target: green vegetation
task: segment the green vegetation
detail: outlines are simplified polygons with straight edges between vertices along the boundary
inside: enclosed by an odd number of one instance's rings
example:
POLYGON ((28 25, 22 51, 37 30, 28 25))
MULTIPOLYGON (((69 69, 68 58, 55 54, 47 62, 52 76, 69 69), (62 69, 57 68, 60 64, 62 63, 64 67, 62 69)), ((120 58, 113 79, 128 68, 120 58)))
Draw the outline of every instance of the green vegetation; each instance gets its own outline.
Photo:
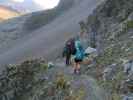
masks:
MULTIPOLYGON (((7 65, 5 70, 3 72, 2 76, 0 76, 0 85, 1 83, 0 87, 3 94, 3 95, 6 95, 6 93, 14 91, 14 95, 12 95, 12 99, 18 99, 20 100, 21 96, 26 95, 31 92, 35 85, 39 84, 44 81, 42 80, 44 79, 41 79, 37 76, 43 72, 44 74, 46 70, 41 68, 45 66, 43 66, 41 65, 46 63, 45 62, 44 60, 37 59, 35 60, 30 60, 26 61, 21 64, 17 65, 7 65), (9 81, 6 81, 7 80, 9 81)), ((0 94, 0 99, 2 95, 2 94, 0 94)))
POLYGON ((122 55, 121 54, 123 53, 120 47, 121 46, 116 45, 116 46, 108 48, 104 51, 104 54, 100 56, 97 58, 96 57, 97 63, 97 64, 104 65, 102 66, 109 65, 118 61, 120 60, 118 60, 122 55))
POLYGON ((113 93, 112 96, 112 100, 122 100, 122 99, 119 94, 115 93, 113 93))
POLYGON ((112 96, 112 100, 121 100, 120 94, 121 90, 121 84, 122 82, 125 78, 125 76, 123 72, 122 71, 118 71, 118 72, 113 80, 109 80, 105 81, 101 80, 98 81, 98 84, 102 87, 112 95, 111 98, 112 96))
POLYGON ((56 85, 57 89, 65 89, 69 88, 69 85, 67 79, 64 75, 65 74, 60 73, 57 77, 56 81, 56 85))
POLYGON ((47 71, 48 69, 48 64, 42 63, 41 66, 42 71, 47 71))
POLYGON ((129 29, 133 29, 133 20, 128 21, 126 22, 126 26, 127 30, 129 29))

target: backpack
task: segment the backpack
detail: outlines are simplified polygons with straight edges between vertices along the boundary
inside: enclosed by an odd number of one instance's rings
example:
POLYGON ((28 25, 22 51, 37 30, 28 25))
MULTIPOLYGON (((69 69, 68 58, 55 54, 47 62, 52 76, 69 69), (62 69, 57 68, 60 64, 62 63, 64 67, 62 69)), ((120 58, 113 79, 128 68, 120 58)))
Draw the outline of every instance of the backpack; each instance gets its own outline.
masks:
POLYGON ((75 43, 76 51, 75 58, 81 60, 83 59, 84 55, 84 51, 81 45, 80 41, 76 41, 75 43))
POLYGON ((82 60, 84 56, 83 50, 78 49, 75 56, 76 59, 82 60))
POLYGON ((75 44, 75 40, 76 39, 73 38, 69 39, 66 43, 66 51, 70 51, 70 52, 73 56, 76 52, 75 44))

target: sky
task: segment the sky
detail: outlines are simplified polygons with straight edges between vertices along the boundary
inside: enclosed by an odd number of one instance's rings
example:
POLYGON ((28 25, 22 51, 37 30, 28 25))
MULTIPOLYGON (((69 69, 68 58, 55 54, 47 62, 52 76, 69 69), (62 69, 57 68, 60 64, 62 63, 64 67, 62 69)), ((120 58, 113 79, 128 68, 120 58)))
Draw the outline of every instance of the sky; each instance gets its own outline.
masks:
POLYGON ((20 10, 25 10, 26 11, 27 9, 27 13, 29 10, 29 12, 34 11, 48 9, 55 8, 53 7, 57 6, 60 0, 0 0, 0 4, 2 5, 11 6, 13 8, 20 10))

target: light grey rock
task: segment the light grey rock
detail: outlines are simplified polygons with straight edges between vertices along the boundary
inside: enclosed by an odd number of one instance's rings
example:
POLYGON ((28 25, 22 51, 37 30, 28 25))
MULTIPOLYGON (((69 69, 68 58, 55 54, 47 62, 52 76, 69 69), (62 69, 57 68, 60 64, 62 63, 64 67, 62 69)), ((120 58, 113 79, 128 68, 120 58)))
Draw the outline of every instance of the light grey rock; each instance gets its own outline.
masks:
POLYGON ((131 80, 133 80, 133 74, 132 72, 129 76, 128 74, 128 79, 131 80))
POLYGON ((48 62, 48 68, 51 68, 55 66, 53 62, 48 62))
POLYGON ((124 72, 128 75, 130 76, 133 72, 133 60, 132 60, 128 61, 128 62, 124 64, 124 72))
POLYGON ((123 99, 121 100, 133 100, 133 94, 131 95, 127 95, 123 96, 123 99))
POLYGON ((128 20, 132 20, 133 18, 133 13, 131 13, 128 18, 128 20))
POLYGON ((104 81, 108 80, 112 80, 114 78, 116 71, 116 64, 113 64, 111 65, 106 68, 105 69, 103 73, 103 77, 104 81))
POLYGON ((133 39, 133 36, 129 37, 132 39, 133 39))

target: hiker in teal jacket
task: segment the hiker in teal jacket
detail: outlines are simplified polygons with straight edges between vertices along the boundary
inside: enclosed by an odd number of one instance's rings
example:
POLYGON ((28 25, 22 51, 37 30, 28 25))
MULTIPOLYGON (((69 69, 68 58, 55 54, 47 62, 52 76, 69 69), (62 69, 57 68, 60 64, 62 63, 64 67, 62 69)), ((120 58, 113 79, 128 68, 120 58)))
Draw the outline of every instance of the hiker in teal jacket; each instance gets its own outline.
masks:
POLYGON ((74 68, 74 73, 79 74, 80 72, 80 64, 83 60, 84 56, 84 52, 83 48, 81 44, 81 40, 80 42, 79 38, 75 41, 75 45, 76 51, 74 61, 75 61, 74 68))

